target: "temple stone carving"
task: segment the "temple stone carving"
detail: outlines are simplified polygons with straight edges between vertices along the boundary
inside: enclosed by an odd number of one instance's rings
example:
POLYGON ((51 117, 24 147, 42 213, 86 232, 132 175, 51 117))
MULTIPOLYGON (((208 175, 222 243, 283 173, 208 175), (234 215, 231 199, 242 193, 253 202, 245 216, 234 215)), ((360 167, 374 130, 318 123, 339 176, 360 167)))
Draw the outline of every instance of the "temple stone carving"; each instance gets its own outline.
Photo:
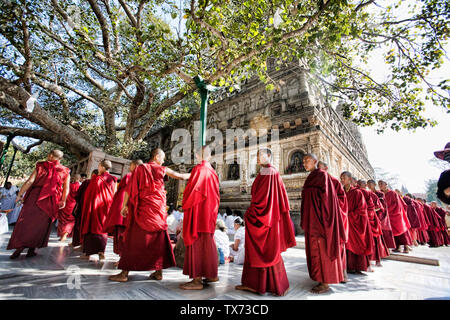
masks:
MULTIPOLYGON (((256 157, 257 147, 250 143, 251 135, 246 138, 244 146, 232 155, 226 154, 226 129, 241 128, 245 133, 249 129, 255 129, 259 143, 266 141, 262 146, 271 148, 273 153, 273 164, 281 174, 289 196, 291 208, 291 216, 295 224, 297 233, 301 232, 299 225, 300 219, 301 189, 308 174, 304 168, 301 160, 305 154, 310 152, 314 153, 329 166, 329 173, 337 177, 343 170, 349 170, 359 179, 369 179, 374 177, 374 171, 368 160, 367 152, 360 133, 356 125, 343 119, 339 107, 335 109, 326 104, 318 89, 308 82, 308 77, 302 70, 299 63, 291 63, 277 70, 274 66, 269 68, 270 77, 281 86, 280 91, 266 91, 265 85, 256 78, 247 79, 240 89, 230 93, 226 90, 215 93, 216 102, 208 107, 208 126, 222 131, 224 141, 223 154, 223 162, 216 164, 215 168, 219 176, 221 197, 220 210, 228 206, 233 209, 245 210, 250 203, 251 186, 257 174, 256 157), (240 158, 240 162, 234 161, 228 162, 224 159, 235 159, 240 158), (279 137, 277 141, 270 140, 275 136, 279 137)), ((193 132, 194 122, 200 120, 197 112, 190 121, 184 120, 165 128, 160 128, 151 131, 147 137, 149 146, 160 146, 168 155, 173 144, 165 142, 171 137, 171 130, 178 128, 186 128, 193 132)), ((167 184, 167 203, 180 204, 185 182, 174 181, 167 184)), ((180 167, 167 160, 166 164, 177 171, 180 167)), ((188 170, 193 167, 194 163, 185 165, 188 170)), ((194 148, 194 136, 192 135, 192 148, 194 148)))

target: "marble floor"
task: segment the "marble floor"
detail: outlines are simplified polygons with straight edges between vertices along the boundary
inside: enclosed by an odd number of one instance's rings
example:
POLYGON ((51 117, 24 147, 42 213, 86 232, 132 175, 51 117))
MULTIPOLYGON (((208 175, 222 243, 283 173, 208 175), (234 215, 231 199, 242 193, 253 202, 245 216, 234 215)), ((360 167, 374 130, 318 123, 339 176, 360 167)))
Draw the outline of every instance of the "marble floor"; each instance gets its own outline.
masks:
MULTIPOLYGON (((315 283, 308 276, 305 253, 304 249, 292 248, 283 253, 283 257, 290 282, 290 290, 285 297, 275 297, 269 294, 261 295, 234 290, 235 285, 239 284, 243 267, 232 263, 219 266, 219 282, 208 285, 203 291, 185 291, 178 288, 179 284, 188 280, 179 268, 164 269, 164 279, 160 281, 147 280, 149 272, 130 272, 130 282, 118 283, 109 281, 107 277, 118 272, 114 265, 118 258, 112 251, 112 240, 109 240, 106 252, 106 261, 101 262, 95 254, 87 261, 80 259, 80 253, 67 246, 68 242, 60 244, 53 230, 47 248, 39 249, 36 258, 25 258, 25 254, 15 260, 10 260, 9 255, 13 252, 5 250, 11 233, 11 229, 8 233, 0 235, 0 299, 83 299, 96 300, 111 299, 124 300, 128 299, 199 300, 209 299, 232 300, 263 300, 267 299, 316 300, 322 299, 345 300, 357 299, 366 300, 397 300, 450 299, 450 247, 433 248, 423 247, 414 248, 412 255, 421 257, 439 259, 440 266, 434 266, 387 260, 383 261, 383 267, 375 268, 375 272, 362 275, 349 275, 349 281, 345 284, 333 285, 331 291, 322 295, 314 295, 308 291, 315 283)), ((300 236, 297 241, 302 241, 300 236)))

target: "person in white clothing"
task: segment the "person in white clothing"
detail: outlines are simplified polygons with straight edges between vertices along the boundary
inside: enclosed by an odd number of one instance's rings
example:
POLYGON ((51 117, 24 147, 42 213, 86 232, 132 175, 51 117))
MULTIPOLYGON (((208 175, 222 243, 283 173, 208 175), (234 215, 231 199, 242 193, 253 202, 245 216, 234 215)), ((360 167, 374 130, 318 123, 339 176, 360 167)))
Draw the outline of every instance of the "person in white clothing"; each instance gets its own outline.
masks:
POLYGON ((237 264, 244 264, 245 254, 245 232, 244 221, 242 218, 238 217, 235 220, 234 225, 235 233, 234 238, 234 242, 231 246, 230 251, 230 261, 231 261, 237 264))
MULTIPOLYGON (((12 209, 8 209, 11 211, 7 214, 8 224, 11 225, 12 225, 16 223, 18 219, 19 215, 23 205, 23 201, 18 201, 20 202, 16 202, 14 208, 12 209)), ((16 197, 19 191, 20 190, 17 190, 16 195, 16 197)))
POLYGON ((9 231, 7 215, 9 213, 13 210, 11 209, 7 209, 9 210, 0 210, 0 234, 6 233, 9 231))
POLYGON ((5 183, 4 187, 0 188, 0 210, 7 210, 14 209, 15 205, 16 195, 17 190, 18 192, 18 187, 11 185, 13 184, 9 181, 5 183))
POLYGON ((214 238, 216 243, 216 247, 218 248, 219 252, 221 251, 223 255, 223 261, 222 258, 220 262, 221 264, 225 263, 225 260, 229 258, 230 254, 230 243, 225 224, 223 220, 217 220, 216 225, 216 229, 214 234, 214 238))
POLYGON ((226 214, 225 212, 222 213, 218 212, 217 220, 220 220, 225 222, 226 220, 227 215, 226 214))
POLYGON ((226 217, 225 222, 227 230, 227 234, 231 236, 233 236, 235 233, 234 225, 234 221, 236 218, 231 209, 232 208, 227 207, 226 210, 226 217))
POLYGON ((177 236, 176 238, 177 233, 177 229, 179 222, 176 218, 173 209, 169 209, 168 212, 167 223, 168 227, 168 231, 170 239, 171 241, 172 239, 175 243, 177 240, 177 236))
POLYGON ((184 214, 182 210, 182 206, 178 206, 176 210, 173 211, 173 214, 177 221, 181 221, 183 218, 184 214))

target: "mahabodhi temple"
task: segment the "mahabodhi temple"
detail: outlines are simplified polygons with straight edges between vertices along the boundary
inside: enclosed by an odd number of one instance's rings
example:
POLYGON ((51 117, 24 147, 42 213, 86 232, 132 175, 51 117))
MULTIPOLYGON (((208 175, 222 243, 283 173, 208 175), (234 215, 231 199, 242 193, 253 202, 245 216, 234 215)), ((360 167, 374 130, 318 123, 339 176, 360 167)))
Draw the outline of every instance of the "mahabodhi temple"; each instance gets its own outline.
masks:
MULTIPOLYGON (((274 60, 269 60, 268 73, 273 80, 280 84, 280 90, 267 91, 265 85, 256 77, 247 80, 240 89, 231 93, 223 91, 216 93, 216 102, 208 107, 207 127, 222 132, 222 163, 214 156, 211 162, 219 177, 221 198, 220 209, 227 207, 244 211, 250 203, 252 182, 256 176, 256 153, 261 144, 251 143, 251 133, 244 137, 237 135, 234 140, 235 146, 233 154, 227 153, 226 129, 244 133, 254 128, 259 140, 267 141, 267 145, 273 152, 273 164, 280 172, 289 196, 292 217, 296 227, 296 232, 301 232, 299 225, 300 216, 301 190, 308 173, 303 169, 302 158, 307 153, 313 153, 329 165, 329 172, 337 178, 342 171, 349 171, 359 179, 369 179, 374 177, 374 170, 369 162, 366 149, 357 126, 340 115, 339 105, 335 110, 326 103, 320 90, 309 81, 299 64, 291 63, 276 71, 274 60), (243 139, 244 144, 240 146, 236 139, 243 139), (272 139, 272 133, 276 133, 277 140, 272 139)), ((191 153, 191 161, 177 165, 171 158, 171 151, 179 142, 172 139, 174 129, 183 128, 189 130, 192 148, 194 152, 195 121, 199 120, 199 111, 190 120, 183 120, 166 127, 154 127, 147 136, 148 149, 159 147, 166 152, 166 166, 181 172, 189 172, 194 165, 194 153, 191 153)), ((91 172, 105 158, 111 161, 113 165, 111 173, 119 178, 126 174, 130 161, 108 155, 100 151, 94 151, 85 159, 71 166, 72 173, 91 172)), ((166 183, 167 197, 167 204, 181 205, 182 195, 186 182, 178 180, 169 179, 166 183)), ((211 138, 213 152, 218 142, 211 138)))

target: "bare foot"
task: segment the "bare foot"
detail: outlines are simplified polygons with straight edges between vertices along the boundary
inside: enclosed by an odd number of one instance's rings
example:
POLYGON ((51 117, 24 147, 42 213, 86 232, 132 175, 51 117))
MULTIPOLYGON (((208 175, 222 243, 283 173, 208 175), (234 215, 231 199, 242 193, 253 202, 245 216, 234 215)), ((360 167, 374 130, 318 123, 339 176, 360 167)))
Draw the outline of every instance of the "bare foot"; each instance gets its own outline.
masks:
POLYGON ((217 277, 215 278, 204 278, 203 281, 204 282, 208 283, 213 282, 218 282, 219 280, 219 278, 217 277))
POLYGON ((60 239, 59 241, 61 242, 65 242, 67 239, 67 235, 69 234, 65 233, 60 239))
POLYGON ((180 290, 181 289, 188 290, 202 290, 204 287, 202 283, 195 280, 192 280, 192 281, 182 284, 179 285, 180 290))
POLYGON ((149 276, 149 279, 152 280, 157 280, 159 281, 163 279, 162 274, 162 270, 158 270, 156 271, 149 276))
POLYGON ((37 253, 36 253, 34 248, 29 248, 27 253, 26 256, 28 258, 33 257, 37 255, 37 253))
POLYGON ((310 292, 317 294, 325 293, 325 292, 329 291, 329 287, 328 284, 319 283, 319 284, 311 289, 310 292))
POLYGON ((108 277, 109 280, 119 282, 127 282, 128 280, 128 274, 123 271, 119 273, 119 274, 108 277))
POLYGON ((13 254, 10 257, 10 259, 15 259, 19 257, 23 250, 23 248, 15 250, 13 254))
POLYGON ((257 293, 257 291, 253 289, 243 285, 239 285, 235 287, 236 290, 251 291, 249 292, 257 293))
POLYGON ((99 252, 98 254, 99 256, 99 260, 105 260, 105 256, 103 252, 99 252))

